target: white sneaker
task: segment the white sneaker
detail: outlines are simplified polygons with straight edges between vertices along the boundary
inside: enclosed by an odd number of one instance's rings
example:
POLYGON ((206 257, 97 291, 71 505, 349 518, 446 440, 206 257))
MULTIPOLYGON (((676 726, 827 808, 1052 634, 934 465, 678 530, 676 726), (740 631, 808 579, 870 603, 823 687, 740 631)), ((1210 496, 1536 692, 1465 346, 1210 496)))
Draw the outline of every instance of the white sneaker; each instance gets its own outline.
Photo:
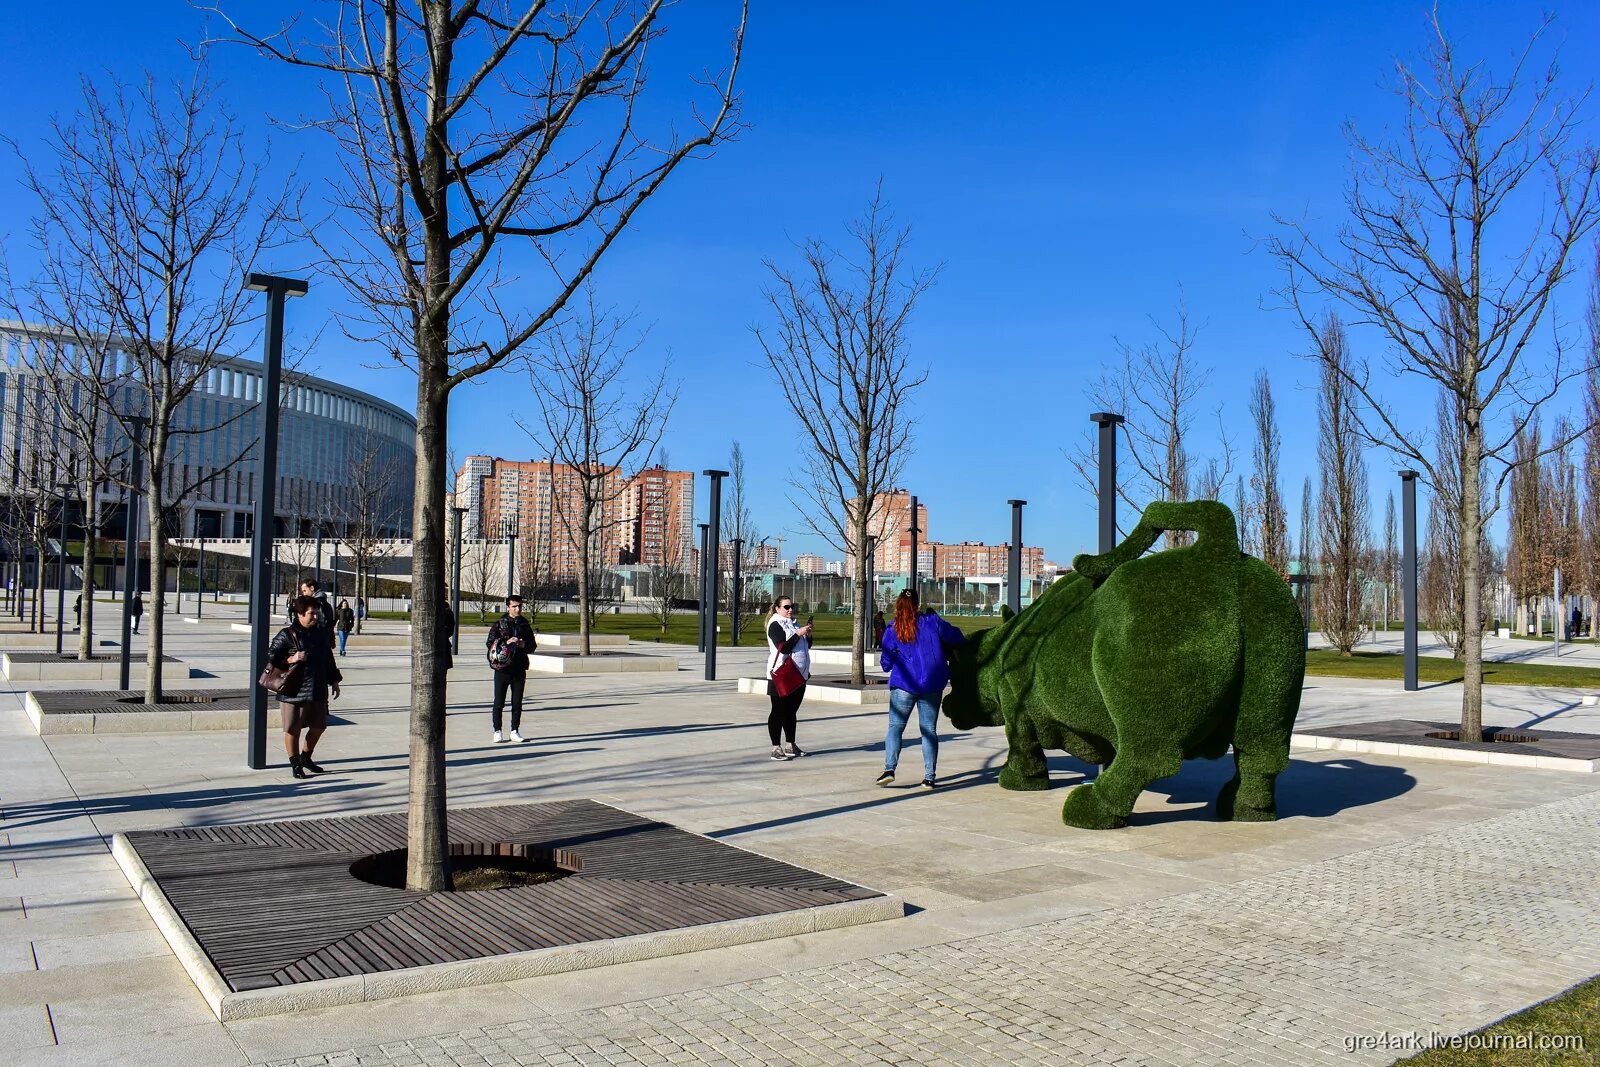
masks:
POLYGON ((496 744, 503 743, 506 739, 501 731, 495 731, 493 734, 492 742, 496 744))
POLYGON ((525 739, 518 730, 513 730, 510 734, 509 741, 516 743, 524 743, 525 739))

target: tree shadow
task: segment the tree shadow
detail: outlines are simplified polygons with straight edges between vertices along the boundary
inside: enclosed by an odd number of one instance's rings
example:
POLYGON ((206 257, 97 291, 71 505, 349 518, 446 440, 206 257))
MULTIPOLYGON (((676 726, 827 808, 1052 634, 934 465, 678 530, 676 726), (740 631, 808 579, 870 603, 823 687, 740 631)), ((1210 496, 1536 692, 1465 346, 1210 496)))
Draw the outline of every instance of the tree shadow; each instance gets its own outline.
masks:
MULTIPOLYGON (((300 781, 291 779, 263 785, 130 794, 125 795, 77 797, 41 803, 7 804, 3 810, 3 829, 10 830, 38 826, 73 818, 131 814, 167 809, 175 812, 202 809, 224 811, 231 805, 290 798, 323 797, 371 788, 373 783, 337 782, 324 777, 300 781)), ((210 818, 209 822, 224 821, 210 818)))

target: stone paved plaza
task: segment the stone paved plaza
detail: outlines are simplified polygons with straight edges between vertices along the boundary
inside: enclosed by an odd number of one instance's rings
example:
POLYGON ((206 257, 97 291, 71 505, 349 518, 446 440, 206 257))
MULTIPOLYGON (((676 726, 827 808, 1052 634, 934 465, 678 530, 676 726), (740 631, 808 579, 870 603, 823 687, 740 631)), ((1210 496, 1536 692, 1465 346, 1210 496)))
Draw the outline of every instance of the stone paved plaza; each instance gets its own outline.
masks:
MULTIPOLYGON (((75 1064, 1088 1064, 1391 1063, 1395 1051, 1346 1051, 1350 1038, 1472 1029, 1600 972, 1600 779, 1586 775, 1299 750, 1280 784, 1281 821, 1271 824, 1215 824, 1204 808, 1229 772, 1222 763, 1193 763, 1146 794, 1129 829, 1093 834, 1059 823, 1064 792, 1006 793, 993 781, 1005 749, 1000 731, 945 734, 937 793, 919 790, 920 753, 908 746, 897 789, 878 790, 884 712, 820 704, 802 710, 800 742, 813 756, 781 765, 766 759, 765 700, 735 694, 733 678, 758 670, 759 652, 720 650, 721 683, 705 683, 693 650, 634 646, 681 657, 677 674, 530 677, 529 745, 488 745, 488 670, 469 636, 451 678, 451 797, 456 806, 588 797, 903 897, 915 910, 904 919, 589 971, 222 1025, 216 1022, 106 851, 116 830, 400 809, 405 790, 405 649, 351 647, 345 697, 318 755, 330 773, 302 784, 283 769, 245 771, 243 733, 34 735, 15 687, 0 694, 0 1011, 8 1062, 75 1064)), ((1310 679, 1301 723, 1452 717, 1458 690, 1447 686, 1404 695, 1396 684, 1310 679)), ((1600 722, 1574 691, 1490 688, 1491 724, 1600 731, 1600 722)), ((220 613, 201 626, 171 623, 172 654, 216 677, 188 685, 241 685, 245 644, 220 613)), ((1058 757, 1052 768, 1059 787, 1092 770, 1058 757)))

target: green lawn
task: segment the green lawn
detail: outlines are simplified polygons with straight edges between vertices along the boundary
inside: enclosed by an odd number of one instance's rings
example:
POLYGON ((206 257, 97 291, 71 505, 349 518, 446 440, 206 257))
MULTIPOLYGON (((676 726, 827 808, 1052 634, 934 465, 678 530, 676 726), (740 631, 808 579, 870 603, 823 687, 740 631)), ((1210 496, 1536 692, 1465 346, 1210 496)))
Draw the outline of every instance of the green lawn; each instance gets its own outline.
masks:
MULTIPOLYGON (((669 643, 693 644, 697 642, 697 618, 694 614, 676 613, 663 635, 658 618, 644 614, 600 614, 596 620, 596 633, 625 634, 637 641, 648 642, 659 640, 669 643)), ((847 646, 851 639, 851 617, 842 615, 818 614, 815 618, 816 631, 812 643, 821 646, 847 646)), ((552 633, 573 633, 579 629, 579 617, 575 612, 560 614, 541 612, 534 621, 537 630, 552 633)), ((742 625, 740 647, 761 647, 764 643, 763 624, 765 617, 746 616, 742 625)), ((964 632, 971 633, 999 625, 999 616, 956 617, 949 620, 964 632)), ((480 617, 475 605, 462 604, 461 621, 464 626, 480 625, 480 617)), ((725 647, 730 644, 731 627, 729 615, 719 615, 719 644, 725 647)), ((372 618, 406 619, 404 613, 374 612, 372 618)), ((499 616, 497 607, 484 616, 484 621, 491 621, 499 616)))
MULTIPOLYGON (((1600 688, 1600 668, 1528 663, 1485 662, 1484 683, 1491 684, 1600 688)), ((1307 675, 1313 675, 1395 680, 1403 679, 1403 655, 1386 653, 1358 652, 1347 658, 1330 649, 1316 649, 1307 652, 1307 675)), ((1452 659, 1437 657, 1418 657, 1419 682, 1459 682, 1462 678, 1461 664, 1452 659)))
POLYGON ((1509 1048, 1435 1048, 1396 1062, 1395 1067, 1521 1067, 1540 1065, 1559 1067, 1596 1064, 1600 1048, 1600 977, 1583 983, 1557 996, 1468 1035, 1482 1045, 1503 1041, 1509 1048), (1555 1050, 1537 1047, 1542 1037, 1547 1045, 1557 1038, 1562 1045, 1578 1044, 1580 1048, 1555 1050), (1519 1043, 1530 1047, 1517 1049, 1519 1043))

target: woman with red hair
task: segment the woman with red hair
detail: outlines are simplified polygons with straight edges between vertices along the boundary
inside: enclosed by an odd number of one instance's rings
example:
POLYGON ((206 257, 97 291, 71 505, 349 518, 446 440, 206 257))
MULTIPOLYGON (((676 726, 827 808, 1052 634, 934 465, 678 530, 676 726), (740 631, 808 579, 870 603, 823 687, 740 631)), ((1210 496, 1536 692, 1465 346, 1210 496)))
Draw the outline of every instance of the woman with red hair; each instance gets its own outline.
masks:
POLYGON ((916 591, 907 588, 896 600, 893 624, 884 631, 880 664, 888 672, 891 695, 888 729, 885 742, 885 768, 876 783, 885 788, 893 783, 902 745, 903 734, 914 707, 918 713, 924 766, 923 788, 935 788, 938 747, 937 722, 942 696, 950 678, 945 649, 964 642, 964 634, 933 611, 919 613, 916 591))

